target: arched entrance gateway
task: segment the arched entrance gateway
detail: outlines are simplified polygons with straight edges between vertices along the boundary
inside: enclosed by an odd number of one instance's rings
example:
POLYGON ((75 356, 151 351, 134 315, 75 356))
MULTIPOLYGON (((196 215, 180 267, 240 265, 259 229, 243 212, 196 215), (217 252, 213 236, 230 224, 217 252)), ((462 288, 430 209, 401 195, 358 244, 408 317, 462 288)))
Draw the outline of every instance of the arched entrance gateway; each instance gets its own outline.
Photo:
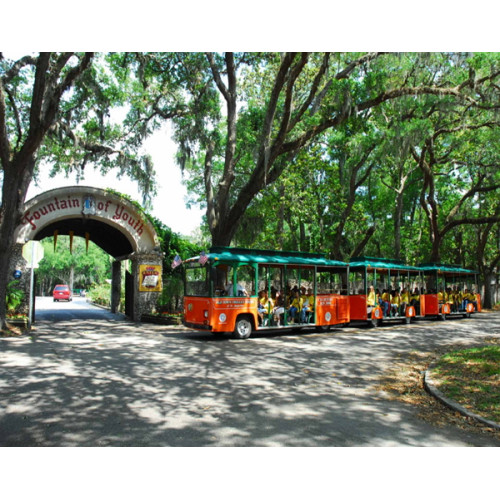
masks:
POLYGON ((22 247, 28 240, 41 240, 54 234, 79 236, 95 243, 114 258, 112 276, 112 293, 111 300, 112 312, 116 312, 120 297, 121 283, 121 262, 127 260, 132 260, 132 271, 127 276, 125 285, 126 297, 126 315, 135 321, 140 321, 142 314, 152 310, 161 291, 162 259, 159 242, 155 229, 139 210, 129 201, 120 196, 101 189, 90 187, 75 186, 47 191, 27 202, 21 223, 16 230, 16 242, 11 262, 12 272, 17 269, 22 272, 21 286, 25 288, 27 298, 30 291, 29 271, 26 267, 26 262, 22 255, 22 247))

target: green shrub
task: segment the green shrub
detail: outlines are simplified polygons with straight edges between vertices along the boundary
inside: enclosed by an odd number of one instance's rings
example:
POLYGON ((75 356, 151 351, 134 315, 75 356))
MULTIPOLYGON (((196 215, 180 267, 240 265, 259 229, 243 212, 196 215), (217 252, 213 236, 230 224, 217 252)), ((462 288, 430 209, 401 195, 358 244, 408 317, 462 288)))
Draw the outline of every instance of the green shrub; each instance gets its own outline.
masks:
POLYGON ((111 285, 107 283, 102 284, 97 284, 92 286, 88 292, 88 295, 93 303, 107 307, 111 307, 111 285))
POLYGON ((25 295, 24 291, 18 288, 16 288, 19 283, 18 279, 8 283, 7 287, 6 300, 6 306, 8 311, 11 312, 16 311, 19 306, 20 306, 24 299, 25 295))

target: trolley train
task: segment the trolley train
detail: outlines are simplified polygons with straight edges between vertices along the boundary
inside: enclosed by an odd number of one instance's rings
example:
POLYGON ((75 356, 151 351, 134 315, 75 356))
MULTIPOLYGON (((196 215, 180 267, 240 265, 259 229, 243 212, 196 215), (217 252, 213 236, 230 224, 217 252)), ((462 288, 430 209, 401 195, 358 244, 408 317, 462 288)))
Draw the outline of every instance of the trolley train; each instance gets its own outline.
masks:
POLYGON ((350 263, 327 259, 323 254, 222 247, 212 247, 208 254, 187 259, 183 262, 185 283, 184 310, 184 325, 191 328, 210 331, 215 334, 232 333, 235 338, 243 339, 260 330, 297 329, 311 326, 321 331, 356 321, 366 322, 375 327, 383 322, 398 321, 408 323, 416 319, 430 317, 445 319, 451 316, 468 316, 481 310, 481 302, 477 284, 477 272, 450 265, 432 264, 410 266, 399 260, 365 257, 352 259, 350 263))

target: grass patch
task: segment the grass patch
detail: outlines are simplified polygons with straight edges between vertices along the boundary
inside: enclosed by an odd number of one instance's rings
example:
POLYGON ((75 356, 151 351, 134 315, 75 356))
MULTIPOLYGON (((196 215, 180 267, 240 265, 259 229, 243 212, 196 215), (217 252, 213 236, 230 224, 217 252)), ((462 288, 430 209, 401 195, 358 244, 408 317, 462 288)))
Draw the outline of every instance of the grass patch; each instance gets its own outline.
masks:
MULTIPOLYGON (((444 428, 451 426, 459 428, 467 432, 472 432, 490 436, 494 439, 495 443, 500 442, 500 431, 490 427, 451 409, 429 394, 424 387, 424 373, 435 360, 448 353, 449 345, 429 352, 418 352, 414 351, 399 355, 394 360, 390 368, 379 378, 378 383, 373 387, 377 392, 382 390, 387 398, 415 406, 417 416, 422 419, 437 427, 444 428)), ((500 347, 500 337, 488 337, 483 338, 484 345, 500 347)), ((433 370, 433 379, 436 383, 439 377, 433 370)), ((494 420, 493 415, 489 413, 483 417, 494 420)), ((462 351, 463 347, 456 346, 456 350, 462 351)), ((475 413, 480 414, 476 409, 475 413)))
POLYGON ((489 345, 450 352, 442 357, 436 364, 432 371, 432 377, 441 392, 469 410, 483 417, 500 423, 500 345, 489 345))

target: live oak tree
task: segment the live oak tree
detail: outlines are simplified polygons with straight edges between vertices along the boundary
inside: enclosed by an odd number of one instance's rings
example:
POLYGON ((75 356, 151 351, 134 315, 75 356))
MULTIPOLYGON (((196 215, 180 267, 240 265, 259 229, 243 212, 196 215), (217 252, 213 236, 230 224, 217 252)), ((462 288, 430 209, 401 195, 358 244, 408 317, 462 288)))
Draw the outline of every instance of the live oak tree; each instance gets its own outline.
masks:
POLYGON ((444 65, 441 73, 432 75, 430 69, 414 83, 411 78, 424 64, 420 55, 368 54, 289 53, 279 54, 210 54, 183 59, 179 64, 196 68, 196 79, 186 91, 197 104, 198 113, 183 117, 182 121, 174 120, 183 166, 193 175, 190 187, 198 190, 200 199, 206 204, 208 227, 214 244, 229 245, 245 212, 258 194, 277 180, 289 168, 299 151, 329 130, 335 130, 351 119, 362 116, 385 102, 408 96, 416 99, 423 94, 472 103, 477 81, 466 70, 449 79, 450 73, 444 65))
MULTIPOLYGON (((493 145, 497 142, 498 133, 500 104, 498 82, 500 78, 498 54, 435 54, 427 56, 421 73, 455 82, 462 90, 468 89, 462 99, 430 94, 413 99, 409 96, 392 103, 381 106, 379 111, 391 124, 388 158, 387 165, 396 160, 395 167, 400 169, 399 188, 394 183, 390 186, 395 192, 398 203, 405 200, 407 217, 410 222, 414 241, 413 248, 419 248, 427 260, 440 261, 443 254, 449 262, 465 265, 464 256, 454 252, 448 243, 454 240, 459 241, 464 231, 492 222, 498 222, 495 203, 484 204, 478 211, 478 200, 483 199, 486 193, 498 193, 500 188, 497 148, 493 145), (426 243, 421 239, 423 227, 414 227, 415 216, 428 223, 424 231, 428 238, 429 250, 425 253, 426 243)), ((476 268, 474 256, 469 256, 468 262, 476 268)))
POLYGON ((481 210, 476 209, 480 198, 490 192, 500 193, 500 156, 486 144, 496 144, 498 123, 489 121, 475 125, 462 123, 453 128, 438 125, 434 131, 425 140, 421 148, 412 150, 414 160, 422 172, 423 180, 420 197, 420 204, 428 219, 430 240, 432 244, 430 260, 439 263, 443 239, 450 233, 465 225, 476 225, 500 222, 500 217, 497 212, 498 203, 493 203, 486 206, 481 203, 481 210), (493 127, 494 133, 478 133, 478 129, 493 127), (471 148, 470 144, 480 139, 477 144, 483 146, 471 148))
MULTIPOLYGON (((470 63, 470 71, 465 72, 474 83, 470 86, 471 92, 458 99, 446 94, 442 96, 430 93, 419 97, 409 96, 381 104, 370 117, 379 133, 377 165, 370 176, 354 186, 348 206, 353 206, 353 199, 359 205, 361 190, 372 191, 372 207, 368 205, 361 209, 371 216, 373 221, 382 221, 373 239, 373 247, 378 247, 378 254, 420 262, 425 259, 439 260, 444 237, 450 234, 459 235, 457 227, 476 226, 497 220, 495 203, 484 204, 479 212, 472 210, 471 205, 478 197, 484 199, 485 193, 498 193, 498 157, 496 151, 498 123, 498 58, 489 60, 486 65, 478 66, 475 59, 468 61, 455 57, 455 71, 467 69, 470 63), (440 167, 435 170, 438 189, 432 189, 432 171, 419 169, 411 153, 417 151, 421 155, 429 154, 429 140, 433 137, 446 148, 440 167), (383 223, 389 215, 394 222, 394 233, 388 232, 383 223), (423 230, 421 222, 425 216, 429 222, 428 230, 423 230), (379 250, 384 241, 388 241, 383 252, 379 250), (384 195, 384 186, 393 192, 384 195), (377 178, 382 185, 376 186, 377 178), (403 240, 405 249, 400 248, 403 240)), ((448 60, 441 55, 434 63, 432 74, 442 76, 447 70, 443 63, 448 60)), ((465 261, 448 252, 446 258, 463 265, 465 261)), ((348 215, 339 198, 339 210, 343 212, 342 221, 348 215)), ((355 158, 356 150, 348 146, 348 157, 355 158)), ((452 71, 446 75, 451 80, 460 81, 452 71)), ((337 161, 340 170, 343 163, 339 157, 337 161)), ((363 139, 370 137, 364 130, 363 139)), ((338 240, 334 248, 339 249, 338 240)), ((342 229, 342 222, 336 227, 342 229)), ((347 234, 352 239, 352 231, 347 234)), ((468 259, 473 264, 475 259, 468 259)), ((342 184, 349 185, 347 180, 342 184)))
POLYGON ((127 78, 117 79, 104 62, 103 57, 90 53, 63 52, 28 55, 12 61, 0 53, 0 158, 2 175, 2 197, 0 211, 0 329, 6 329, 5 300, 6 285, 9 279, 7 273, 15 229, 22 217, 22 209, 29 184, 40 169, 62 170, 68 172, 76 170, 82 173, 87 164, 93 164, 104 170, 115 168, 137 180, 146 194, 152 191, 153 168, 149 157, 141 157, 137 152, 143 137, 139 126, 127 128, 117 124, 110 118, 111 108, 126 105, 129 95, 127 78))
MULTIPOLYGON (((484 288, 483 305, 486 308, 491 308, 493 304, 492 290, 490 284, 496 283, 498 290, 498 283, 495 277, 495 271, 500 267, 500 245, 497 243, 500 242, 500 224, 491 222, 487 224, 477 226, 477 231, 474 236, 477 236, 470 243, 466 241, 465 244, 476 251, 474 258, 478 265, 478 269, 483 277, 485 286, 484 288)), ((497 203, 496 215, 500 215, 500 203, 497 203)))
MULTIPOLYGON (((449 126, 457 128, 461 116, 468 127, 479 126, 483 120, 493 121, 498 105, 499 55, 438 53, 432 54, 225 53, 141 54, 143 85, 153 90, 145 109, 153 119, 172 119, 179 150, 178 159, 187 176, 187 184, 193 201, 205 205, 207 225, 213 244, 224 245, 241 241, 266 241, 272 246, 309 247, 304 238, 323 246, 327 232, 336 243, 325 249, 347 256, 362 250, 394 248, 395 254, 423 260, 422 247, 429 258, 437 258, 444 239, 429 225, 422 225, 429 199, 429 176, 411 153, 424 157, 430 150, 427 141, 438 131, 436 117, 445 117, 449 126), (343 161, 339 155, 330 158, 340 181, 327 185, 340 194, 340 215, 325 218, 324 208, 336 203, 315 180, 322 178, 322 158, 330 154, 327 148, 308 166, 317 176, 299 178, 300 156, 309 148, 318 148, 345 127, 355 133, 344 145, 343 161), (310 209, 312 193, 323 195, 316 218, 310 209), (416 223, 419 245, 409 242, 416 223), (342 165, 350 165, 351 180, 342 175, 342 165), (388 211, 394 223, 393 232, 386 231, 388 211), (276 233, 268 238, 259 234, 258 227, 276 233), (364 231, 354 246, 353 231, 364 231), (386 174, 392 165, 397 170, 390 179, 386 174), (265 224, 272 217, 276 218, 276 224, 265 224), (339 240, 349 243, 343 248, 338 246, 339 240), (370 143, 370 129, 375 135, 370 143)), ((449 192, 462 189, 453 178, 448 178, 449 192)), ((490 180, 479 188, 494 188, 495 182, 490 180)), ((469 139, 474 145, 478 136, 470 135, 469 139)), ((481 223, 481 217, 474 217, 473 224, 481 223)), ((460 144, 457 134, 452 144, 460 144)))

